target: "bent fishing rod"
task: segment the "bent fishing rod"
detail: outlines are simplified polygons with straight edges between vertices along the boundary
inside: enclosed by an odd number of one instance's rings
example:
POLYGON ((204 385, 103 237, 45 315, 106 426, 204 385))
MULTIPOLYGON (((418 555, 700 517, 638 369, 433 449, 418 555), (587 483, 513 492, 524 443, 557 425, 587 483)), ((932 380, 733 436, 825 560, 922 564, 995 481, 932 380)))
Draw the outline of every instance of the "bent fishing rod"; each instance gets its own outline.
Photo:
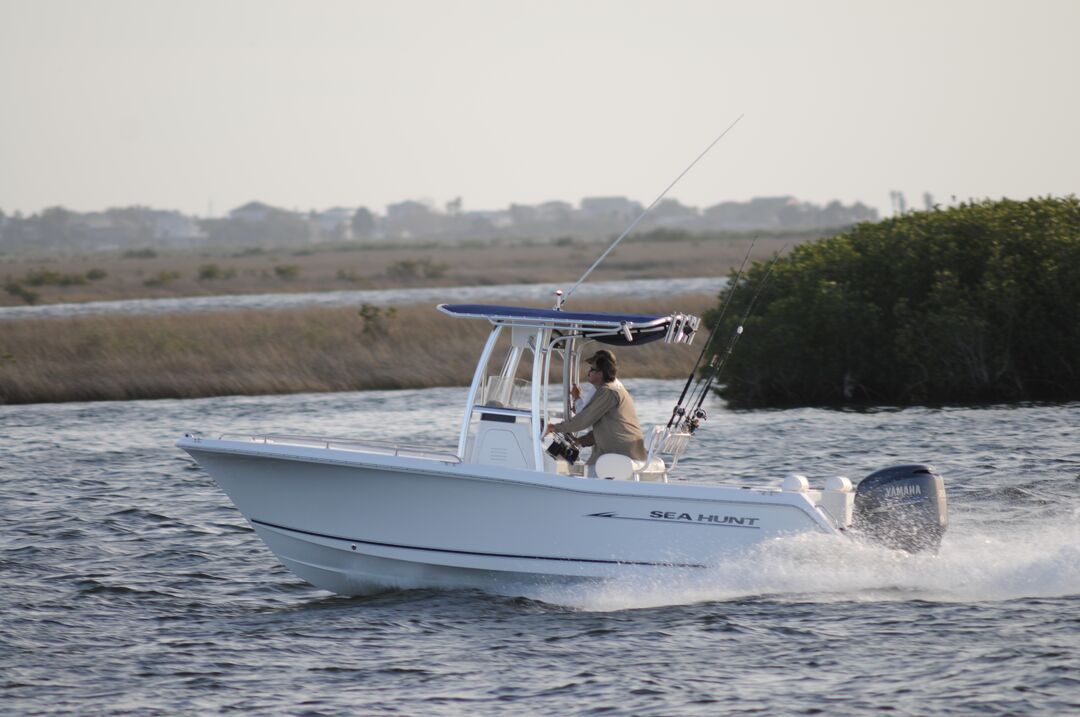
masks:
POLYGON ((556 291, 557 301, 555 309, 560 309, 565 302, 593 271, 616 247, 624 238, 630 234, 642 220, 690 170, 746 115, 741 114, 722 132, 684 169, 622 233, 584 273, 572 287, 564 295, 556 291))
MULTIPOLYGON (((660 203, 673 187, 725 136, 726 136, 745 115, 741 114, 727 127, 664 189, 612 243, 565 294, 560 290, 556 291, 556 300, 555 309, 559 311, 573 293, 618 245, 625 237, 629 235, 651 210, 660 203)), ((669 430, 678 417, 686 413, 682 405, 702 360, 707 353, 737 289, 747 262, 756 242, 756 238, 752 242, 735 277, 735 281, 718 318, 688 378, 667 426, 669 430)), ((704 392, 697 402, 695 413, 700 412, 700 406, 703 401, 704 392)), ((691 395, 690 403, 693 404, 697 393, 696 389, 691 395)), ((726 354, 729 356, 734 344, 734 338, 726 354)), ((698 421, 694 420, 693 427, 697 426, 698 421)), ((738 334, 743 330, 740 323, 738 334)), ((714 355, 712 365, 717 362, 714 355)), ((756 299, 755 295, 751 308, 756 299)))

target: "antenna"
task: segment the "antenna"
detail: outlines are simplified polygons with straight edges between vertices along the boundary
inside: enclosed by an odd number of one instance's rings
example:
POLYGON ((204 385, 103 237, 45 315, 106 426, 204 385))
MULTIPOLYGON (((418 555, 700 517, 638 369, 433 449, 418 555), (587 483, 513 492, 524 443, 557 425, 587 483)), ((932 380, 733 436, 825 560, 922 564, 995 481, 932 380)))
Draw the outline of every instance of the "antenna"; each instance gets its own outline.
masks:
POLYGON ((565 294, 561 302, 565 302, 593 271, 638 224, 695 165, 745 116, 741 114, 700 153, 656 198, 623 232, 565 294))

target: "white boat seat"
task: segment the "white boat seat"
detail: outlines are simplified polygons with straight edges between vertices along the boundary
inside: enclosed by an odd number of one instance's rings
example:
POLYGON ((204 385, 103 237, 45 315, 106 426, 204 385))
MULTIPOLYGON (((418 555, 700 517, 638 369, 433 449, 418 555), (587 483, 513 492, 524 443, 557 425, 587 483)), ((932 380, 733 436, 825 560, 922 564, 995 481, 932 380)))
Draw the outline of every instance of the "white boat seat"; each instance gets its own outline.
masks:
POLYGON ((648 461, 637 461, 628 456, 621 454, 608 453, 600 456, 595 464, 595 473, 598 478, 610 478, 618 480, 649 481, 667 482, 666 465, 660 457, 654 457, 648 461))

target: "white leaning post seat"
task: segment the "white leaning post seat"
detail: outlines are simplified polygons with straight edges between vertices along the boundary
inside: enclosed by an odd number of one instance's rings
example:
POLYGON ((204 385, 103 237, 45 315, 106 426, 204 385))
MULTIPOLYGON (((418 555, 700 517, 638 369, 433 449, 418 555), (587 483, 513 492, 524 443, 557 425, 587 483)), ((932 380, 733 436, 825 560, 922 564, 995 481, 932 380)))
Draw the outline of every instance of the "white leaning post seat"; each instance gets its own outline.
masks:
POLYGON ((651 481, 658 481, 667 482, 666 466, 661 458, 655 457, 648 461, 637 461, 623 454, 608 453, 600 456, 595 465, 596 476, 603 479, 610 478, 618 480, 651 481))

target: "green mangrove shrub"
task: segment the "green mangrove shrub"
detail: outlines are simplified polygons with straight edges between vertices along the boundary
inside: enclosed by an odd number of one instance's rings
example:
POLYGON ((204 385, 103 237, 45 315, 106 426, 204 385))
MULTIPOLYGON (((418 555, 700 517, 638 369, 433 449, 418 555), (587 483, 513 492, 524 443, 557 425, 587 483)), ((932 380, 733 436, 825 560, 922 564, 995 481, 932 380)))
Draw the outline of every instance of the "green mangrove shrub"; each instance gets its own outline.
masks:
POLYGON ((799 246, 776 262, 766 283, 767 262, 756 262, 736 284, 735 275, 706 321, 715 326, 725 302, 732 297, 715 340, 722 351, 759 287, 764 286, 745 324, 745 332, 719 379, 721 396, 735 407, 856 404, 883 405, 1032 400, 1074 400, 1080 398, 1080 203, 1076 196, 976 202, 856 225, 850 231, 799 246))

